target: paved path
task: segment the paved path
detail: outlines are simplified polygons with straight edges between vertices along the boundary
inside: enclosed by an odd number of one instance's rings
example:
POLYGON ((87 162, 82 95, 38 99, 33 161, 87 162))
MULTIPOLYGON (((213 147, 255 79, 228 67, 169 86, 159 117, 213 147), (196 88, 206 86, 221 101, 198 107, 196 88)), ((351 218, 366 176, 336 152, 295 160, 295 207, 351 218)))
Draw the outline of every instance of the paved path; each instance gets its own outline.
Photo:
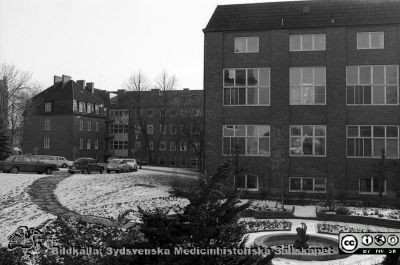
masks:
POLYGON ((306 218, 307 217, 312 218, 316 218, 317 217, 316 212, 316 206, 302 206, 296 205, 294 210, 293 215, 297 217, 302 217, 306 218))

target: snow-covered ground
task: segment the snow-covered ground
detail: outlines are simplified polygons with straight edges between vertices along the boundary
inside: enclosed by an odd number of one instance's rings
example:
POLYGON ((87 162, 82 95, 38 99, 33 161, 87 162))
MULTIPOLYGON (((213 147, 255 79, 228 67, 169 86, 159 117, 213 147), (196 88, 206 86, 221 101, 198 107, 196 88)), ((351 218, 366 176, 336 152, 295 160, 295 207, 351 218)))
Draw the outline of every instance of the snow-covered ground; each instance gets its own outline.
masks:
POLYGON ((7 237, 12 233, 20 226, 34 227, 42 223, 51 218, 55 218, 55 216, 43 212, 36 204, 31 201, 30 197, 27 193, 27 187, 31 185, 36 180, 47 175, 27 174, 10 174, 0 173, 0 245, 5 247, 8 243, 7 237))
POLYGON ((57 197, 61 204, 72 210, 84 215, 92 215, 109 218, 115 218, 120 214, 128 210, 136 211, 127 217, 133 221, 139 221, 136 210, 138 206, 146 210, 151 210, 157 207, 168 210, 172 213, 179 211, 189 202, 185 199, 174 197, 170 195, 171 185, 175 185, 179 182, 184 183, 190 183, 196 180, 195 176, 180 175, 176 173, 169 173, 154 171, 140 170, 136 172, 120 174, 94 174, 88 175, 78 174, 66 179, 60 183, 55 191, 57 197))

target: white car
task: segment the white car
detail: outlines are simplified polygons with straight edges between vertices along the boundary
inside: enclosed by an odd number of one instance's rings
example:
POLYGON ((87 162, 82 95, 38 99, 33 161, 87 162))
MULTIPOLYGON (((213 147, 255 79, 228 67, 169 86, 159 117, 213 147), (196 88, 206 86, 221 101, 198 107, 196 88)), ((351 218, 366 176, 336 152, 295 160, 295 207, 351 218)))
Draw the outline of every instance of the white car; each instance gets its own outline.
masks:
POLYGON ((127 164, 129 167, 130 171, 137 171, 138 169, 138 164, 136 160, 137 159, 133 159, 127 158, 128 159, 123 159, 123 161, 122 162, 127 164))
POLYGON ((57 167, 66 168, 71 167, 73 163, 73 161, 70 161, 65 158, 66 157, 59 156, 41 155, 36 155, 33 157, 35 157, 40 161, 42 162, 56 165, 57 167))

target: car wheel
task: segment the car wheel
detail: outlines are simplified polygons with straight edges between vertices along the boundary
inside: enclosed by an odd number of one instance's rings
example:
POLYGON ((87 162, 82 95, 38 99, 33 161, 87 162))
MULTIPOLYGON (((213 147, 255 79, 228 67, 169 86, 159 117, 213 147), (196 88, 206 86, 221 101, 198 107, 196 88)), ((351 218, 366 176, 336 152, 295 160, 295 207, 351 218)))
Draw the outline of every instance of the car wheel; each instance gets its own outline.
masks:
POLYGON ((17 174, 19 172, 19 168, 17 167, 12 167, 10 171, 10 173, 17 174))
POLYGON ((84 168, 82 173, 85 174, 89 174, 89 172, 87 168, 84 168))
POLYGON ((52 169, 51 167, 47 167, 45 170, 45 172, 47 175, 51 175, 53 170, 52 169))
POLYGON ((68 167, 67 164, 64 164, 60 167, 63 168, 67 168, 68 167))

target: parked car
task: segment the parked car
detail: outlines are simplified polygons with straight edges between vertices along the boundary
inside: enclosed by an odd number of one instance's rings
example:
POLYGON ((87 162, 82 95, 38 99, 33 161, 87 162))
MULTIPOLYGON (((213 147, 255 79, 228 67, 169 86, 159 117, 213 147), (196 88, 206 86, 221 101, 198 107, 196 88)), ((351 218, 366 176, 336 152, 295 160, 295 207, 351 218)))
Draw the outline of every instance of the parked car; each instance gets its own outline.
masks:
POLYGON ((22 155, 12 155, 5 160, 0 162, 0 171, 7 173, 11 173, 16 174, 19 172, 36 172, 40 174, 45 173, 51 175, 54 171, 58 170, 57 166, 53 164, 47 163, 42 162, 32 156, 22 155))
POLYGON ((69 168, 68 172, 72 174, 76 173, 80 173, 89 174, 93 172, 97 172, 102 173, 104 172, 104 166, 103 166, 95 161, 97 160, 90 158, 79 158, 74 161, 72 166, 69 168))
POLYGON ((108 173, 113 172, 118 173, 122 173, 131 171, 130 170, 130 166, 122 159, 113 159, 107 164, 106 171, 108 173))
POLYGON ((125 163, 129 166, 129 170, 132 171, 137 171, 138 169, 138 164, 136 160, 137 159, 130 159, 126 158, 128 159, 123 159, 123 161, 121 162, 125 163))
POLYGON ((70 167, 72 166, 73 162, 68 160, 64 157, 60 156, 40 155, 34 155, 34 157, 35 157, 39 160, 46 163, 49 163, 57 165, 57 167, 65 168, 70 167))

